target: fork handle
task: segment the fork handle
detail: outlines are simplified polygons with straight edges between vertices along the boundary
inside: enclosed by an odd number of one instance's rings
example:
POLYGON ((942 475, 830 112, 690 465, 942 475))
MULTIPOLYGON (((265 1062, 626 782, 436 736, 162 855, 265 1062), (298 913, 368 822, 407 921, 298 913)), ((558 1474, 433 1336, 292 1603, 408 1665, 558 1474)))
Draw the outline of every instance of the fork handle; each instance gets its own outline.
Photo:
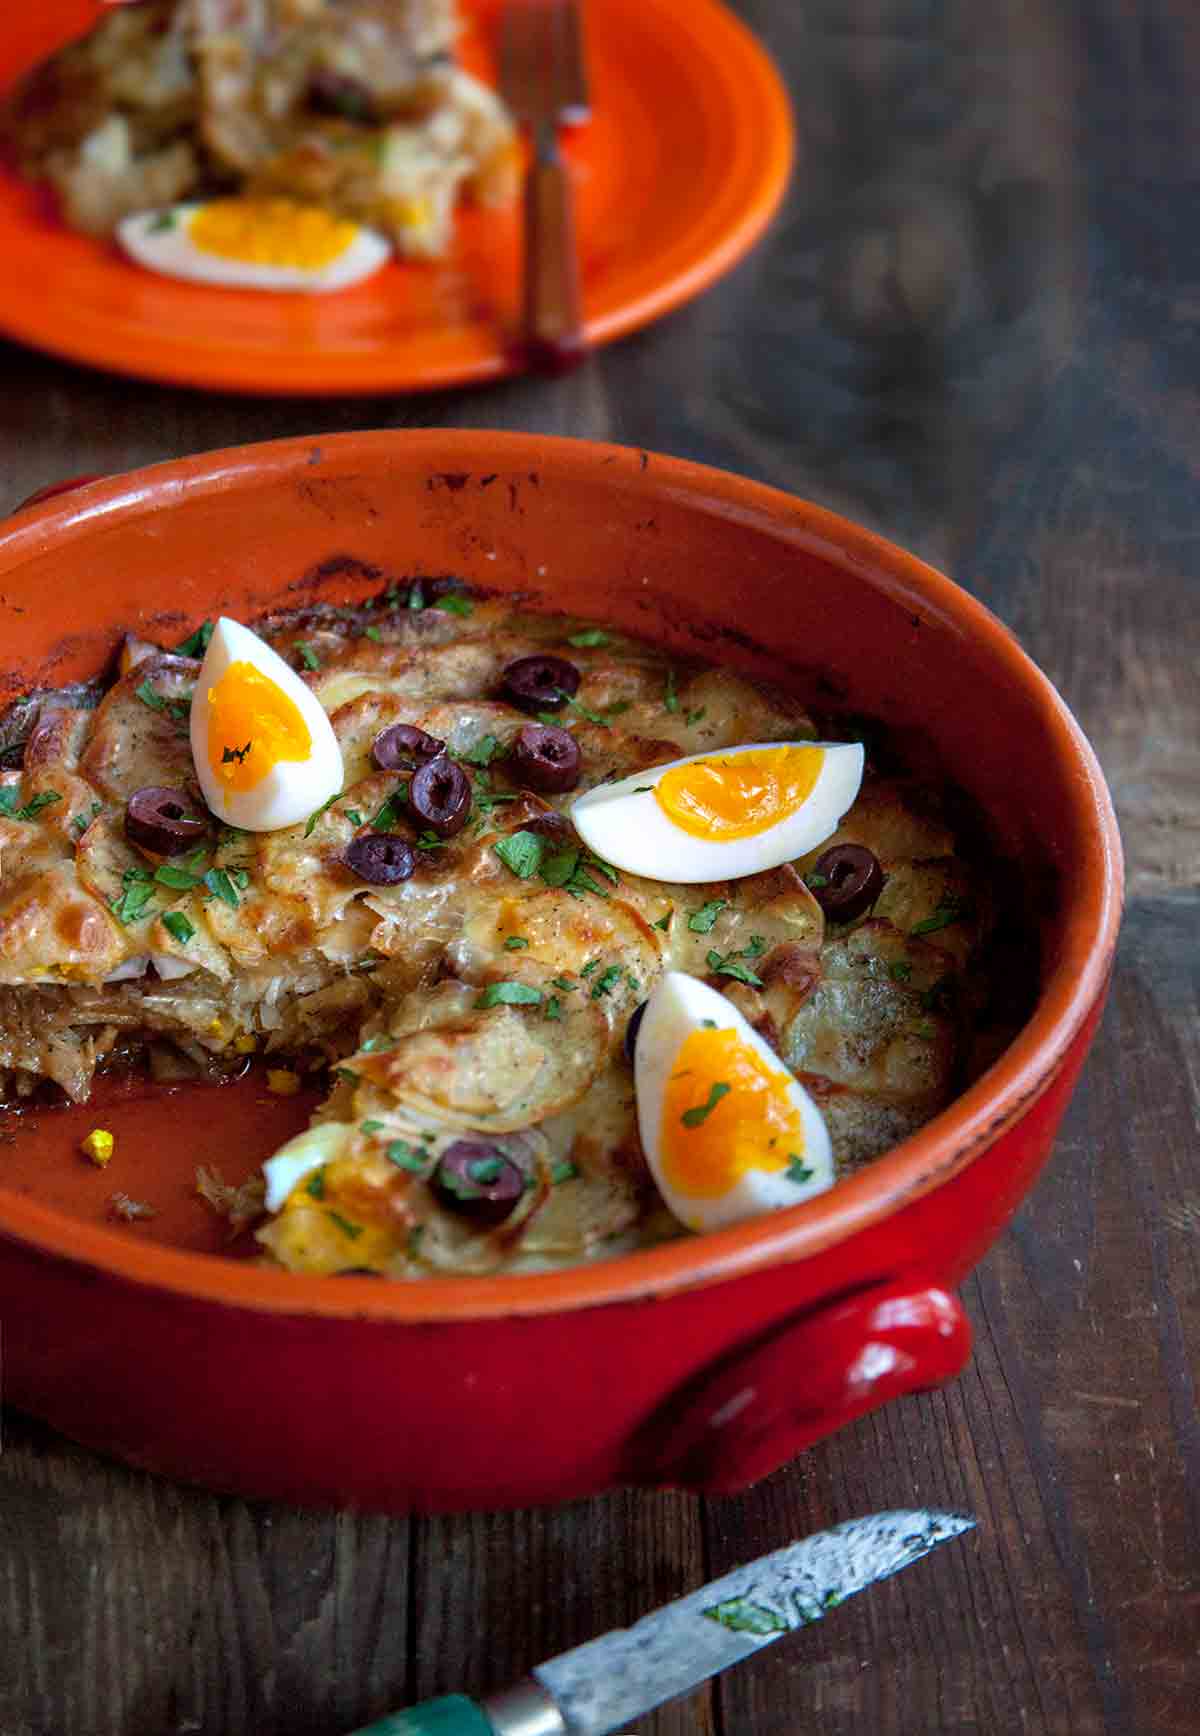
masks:
POLYGON ((570 172, 558 144, 556 127, 551 122, 540 128, 525 185, 524 222, 525 252, 522 344, 528 365, 542 372, 562 372, 578 364, 584 352, 573 190, 570 172))

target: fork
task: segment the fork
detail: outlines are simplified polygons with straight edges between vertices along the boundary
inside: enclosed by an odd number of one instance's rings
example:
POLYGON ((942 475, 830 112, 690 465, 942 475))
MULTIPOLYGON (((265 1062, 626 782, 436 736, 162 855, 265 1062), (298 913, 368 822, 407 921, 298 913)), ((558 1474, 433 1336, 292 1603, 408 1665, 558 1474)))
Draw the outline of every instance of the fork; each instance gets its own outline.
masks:
POLYGON ((581 361, 584 350, 573 193, 569 169, 560 150, 559 127, 585 122, 590 114, 583 52, 581 0, 506 0, 501 33, 501 88, 506 102, 531 139, 531 158, 524 186, 523 232, 524 238, 523 291, 520 346, 527 364, 544 371, 561 372, 581 361))

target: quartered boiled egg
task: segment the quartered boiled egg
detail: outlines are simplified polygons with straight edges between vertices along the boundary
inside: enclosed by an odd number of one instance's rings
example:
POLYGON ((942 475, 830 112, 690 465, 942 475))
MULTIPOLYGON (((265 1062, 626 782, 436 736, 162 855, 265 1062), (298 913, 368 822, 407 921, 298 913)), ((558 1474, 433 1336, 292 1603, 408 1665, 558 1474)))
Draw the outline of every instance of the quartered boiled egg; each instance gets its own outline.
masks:
POLYGON ((831 1143, 822 1115, 806 1091, 724 995, 685 973, 667 972, 647 1001, 635 1045, 635 1082, 640 1138, 654 1179, 669 1210, 690 1230, 716 1230, 767 1211, 794 1205, 829 1188, 835 1179, 831 1143))
POLYGON ((324 709, 295 672, 256 634, 238 622, 222 616, 215 625, 194 690, 190 716, 190 736, 195 772, 208 806, 219 819, 249 831, 273 831, 306 818, 343 787, 342 753, 324 709))
POLYGON ((285 1144, 261 1165, 266 1185, 264 1205, 268 1211, 277 1212, 298 1184, 313 1172, 338 1157, 353 1135, 354 1129, 351 1124, 335 1121, 318 1122, 306 1129, 285 1144))
POLYGON ((635 874, 681 883, 712 882, 746 876, 778 866, 810 851, 832 834, 855 799, 861 783, 864 760, 862 744, 799 742, 745 745, 689 756, 589 791, 573 804, 570 817, 585 845, 614 865, 635 874))
POLYGON ((375 231, 318 206, 281 198, 235 198, 230 197, 128 216, 116 226, 120 245, 138 263, 162 274, 207 284, 277 291, 332 291, 358 283, 381 267, 392 251, 387 239, 375 231))

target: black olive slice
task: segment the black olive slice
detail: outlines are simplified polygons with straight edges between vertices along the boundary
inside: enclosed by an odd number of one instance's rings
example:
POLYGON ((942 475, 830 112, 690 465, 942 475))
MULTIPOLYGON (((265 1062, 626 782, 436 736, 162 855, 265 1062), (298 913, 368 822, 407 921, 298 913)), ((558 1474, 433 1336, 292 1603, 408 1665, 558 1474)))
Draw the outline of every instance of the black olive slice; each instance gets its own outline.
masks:
POLYGON ((578 691, 581 679, 579 670, 567 660, 546 654, 535 654, 517 659, 507 665, 501 674, 501 689, 505 698, 520 709, 533 712, 558 709, 578 691))
POLYGON ((570 731, 551 725, 529 723, 523 725, 511 745, 508 756, 511 773, 515 781, 531 789, 545 793, 561 793, 573 789, 580 779, 581 756, 578 744, 570 731))
POLYGON ((421 822, 440 837, 448 837, 460 832, 466 823, 471 803, 471 784, 465 773, 448 756, 440 755, 419 768, 411 779, 408 798, 411 809, 421 822))
POLYGON ((877 900, 883 888, 885 878, 878 859, 864 846, 849 843, 834 846, 820 855, 806 879, 815 898, 828 918, 836 922, 849 922, 867 911, 877 900))
POLYGON ((343 855, 343 862, 360 878, 372 884, 381 885, 397 884, 411 877, 415 867, 415 856, 412 848, 404 839, 388 834, 374 833, 356 837, 347 847, 343 855))
POLYGON ((624 1039, 624 1051, 631 1064, 634 1062, 637 1037, 646 1008, 647 1002, 642 1002, 636 1007, 627 1024, 624 1039))
POLYGON ((148 786, 135 791, 128 799, 125 818, 125 834, 130 842, 152 852, 167 856, 178 854, 197 844, 207 833, 208 821, 195 812, 196 805, 182 790, 148 786))
POLYGON ((445 750, 445 742, 413 725, 398 723, 383 730, 373 741, 371 753, 375 766, 382 770, 410 769, 435 758, 445 750))
POLYGON ((504 1221, 512 1213, 525 1191, 526 1174, 513 1158, 494 1145, 482 1140, 456 1140, 442 1154, 429 1183, 440 1203, 449 1210, 484 1227, 490 1227, 504 1221))

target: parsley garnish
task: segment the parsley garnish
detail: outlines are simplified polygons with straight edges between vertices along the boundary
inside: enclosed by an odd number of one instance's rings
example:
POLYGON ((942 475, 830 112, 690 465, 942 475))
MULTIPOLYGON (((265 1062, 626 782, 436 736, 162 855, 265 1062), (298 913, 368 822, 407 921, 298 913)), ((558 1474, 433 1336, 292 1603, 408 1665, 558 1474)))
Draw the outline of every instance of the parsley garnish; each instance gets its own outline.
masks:
POLYGON ((310 643, 301 641, 296 643, 295 649, 299 654, 305 669, 312 671, 319 670, 321 666, 319 657, 310 643))
POLYGON ((682 1113, 681 1120, 682 1124, 690 1128, 700 1126, 717 1105, 731 1090, 731 1085, 722 1081, 716 1081, 711 1084, 707 1101, 682 1113))
POLYGON ((71 828, 78 838, 87 830, 91 823, 102 810, 102 803, 98 801, 93 801, 88 811, 77 814, 71 821, 71 828))
POLYGON ((672 667, 667 672, 663 703, 665 709, 672 713, 678 712, 680 704, 676 689, 676 672, 672 667))
POLYGON ((529 946, 529 942, 526 937, 518 935, 510 935, 504 939, 504 946, 506 950, 514 951, 524 949, 529 946))
POLYGON ((217 898, 234 910, 239 907, 239 897, 229 873, 222 869, 214 868, 207 871, 202 878, 209 895, 217 898))
POLYGON ((541 866, 545 855, 545 840, 537 834, 524 830, 520 830, 496 842, 492 847, 499 858, 518 878, 525 879, 531 878, 541 866))
POLYGON ((810 890, 818 890, 825 887, 829 884, 828 876, 813 871, 804 877, 804 881, 810 890))
POLYGON ((364 630, 366 637, 376 643, 382 643, 382 634, 379 628, 373 625, 368 625, 364 630))
POLYGON ((194 658, 202 658, 212 637, 214 626, 212 620, 206 620, 196 629, 176 646, 177 654, 194 658))
POLYGON ((344 1066, 338 1066, 333 1069, 334 1074, 340 1081, 355 1086, 359 1081, 359 1076, 354 1070, 344 1066))
POLYGON ((580 975, 585 979, 592 975, 599 967, 601 961, 599 957, 591 959, 581 970, 580 975))
POLYGON ((510 1005, 536 1005, 541 1003, 542 999, 541 991, 526 984, 515 981, 490 982, 475 1001, 474 1006, 478 1009, 487 1009, 499 1004, 510 1005))
POLYGON ((957 922, 968 914, 963 902, 956 897, 951 896, 944 899, 930 916, 915 924, 910 931, 911 935, 918 936, 938 931, 957 922))
POLYGON ((362 1233, 363 1226, 352 1222, 335 1211, 330 1210, 327 1215, 337 1226, 342 1233, 351 1239, 357 1239, 362 1233))
POLYGON ((161 919, 164 927, 180 944, 186 945, 193 937, 195 933, 194 927, 187 917, 181 912, 172 911, 164 914, 161 919))
POLYGON ((473 601, 467 597, 458 593, 450 592, 434 600, 433 607, 438 609, 462 617, 469 616, 473 613, 474 605, 473 601))
POLYGON ((227 746, 223 748, 221 764, 235 763, 242 764, 251 750, 252 741, 248 741, 243 748, 232 748, 227 746))
POLYGON ((596 980, 591 989, 591 999, 595 1000, 610 993, 620 980, 623 974, 622 967, 618 964, 608 967, 596 980))
POLYGON ((814 1172, 812 1168, 805 1165, 802 1159, 793 1154, 789 1153, 789 1163, 784 1173, 787 1180, 800 1185, 811 1179, 814 1172))
POLYGON ((187 723, 191 697, 184 699, 169 700, 160 695, 151 685, 148 676, 134 689, 135 697, 154 711, 168 714, 178 723, 187 723))
POLYGON ((715 974, 728 976, 754 987, 762 987, 762 979, 746 966, 737 961, 744 959, 755 959, 766 949, 766 940, 761 936, 753 935, 747 948, 723 955, 714 949, 707 953, 707 963, 715 974))
POLYGON ((707 902, 689 916, 687 925, 689 930, 696 933, 710 933, 719 914, 730 902, 725 899, 715 899, 707 902))
POLYGON ((360 1046, 361 1052, 367 1053, 390 1050, 393 1046, 390 1037, 386 1034, 377 1034, 364 1041, 360 1046))
POLYGON ((154 881, 177 890, 189 890, 202 883, 203 877, 190 872, 183 868, 165 861, 154 872, 154 881))
POLYGON ((426 607, 424 594, 420 581, 411 583, 409 588, 406 605, 409 610, 420 611, 426 607))
POLYGON ((556 988, 563 992, 574 992, 578 985, 572 983, 564 977, 557 977, 551 980, 551 986, 556 988))
POLYGON ((356 809, 347 809, 342 811, 345 816, 356 828, 360 827, 364 824, 363 817, 360 811, 356 809))
POLYGON ((423 830, 417 839, 415 847, 425 851, 431 851, 446 847, 449 840, 441 837, 431 830, 423 830))
POLYGON ((344 792, 339 791, 332 795, 317 809, 309 816, 304 833, 305 838, 310 836, 319 820, 322 816, 344 792))
POLYGON ((384 1123, 377 1119, 366 1119, 360 1125, 360 1131, 365 1135, 371 1135, 383 1129, 384 1123))
POLYGON ((400 784, 383 802, 369 823, 374 830, 386 830, 402 818, 402 805, 407 801, 409 790, 408 782, 400 784))
POLYGON ((155 895, 153 880, 148 871, 134 868, 126 870, 122 877, 123 890, 120 896, 111 901, 110 907, 117 919, 124 925, 137 921, 149 913, 148 908, 155 895))
MULTIPOLYGON (((21 821, 32 821, 44 808, 62 800, 60 793, 52 790, 43 791, 31 798, 29 802, 21 806, 17 806, 19 792, 17 786, 9 786, 0 790, 0 814, 21 821)), ((95 804, 95 811, 99 811, 99 804, 95 804)))
POLYGON ((687 713, 685 719, 686 724, 690 727, 698 723, 703 720, 707 712, 707 708, 703 706, 692 710, 687 713))
POLYGON ((544 1008, 544 1017, 549 1020, 557 1021, 562 1019, 562 1005, 557 996, 552 996, 547 999, 544 1008))
POLYGON ((306 1193, 314 1199, 323 1199, 325 1192, 325 1167, 321 1166, 313 1172, 306 1185, 306 1193))
POLYGON ((576 1164, 569 1160, 564 1160, 556 1164, 551 1171, 550 1180, 552 1185, 557 1185, 578 1177, 580 1172, 576 1164))
POLYGON ((576 634, 569 636, 567 641, 570 645, 581 648, 599 647, 607 645, 612 641, 609 634, 600 629, 587 629, 576 634))
POLYGON ((889 977, 896 982, 906 982, 911 978, 912 968, 910 963, 903 961, 894 961, 889 965, 888 970, 889 977))
POLYGON ((455 755, 461 762, 479 767, 487 767, 499 755, 504 751, 502 744, 494 734, 486 733, 467 749, 455 755))
POLYGON ((387 1144, 385 1154, 389 1161, 401 1168, 412 1173, 420 1173, 425 1169, 430 1160, 431 1155, 429 1151, 416 1146, 403 1139, 394 1139, 387 1144))
POLYGON ((673 911, 668 911, 665 915, 656 921, 653 925, 656 929, 665 932, 669 931, 673 915, 673 911))

